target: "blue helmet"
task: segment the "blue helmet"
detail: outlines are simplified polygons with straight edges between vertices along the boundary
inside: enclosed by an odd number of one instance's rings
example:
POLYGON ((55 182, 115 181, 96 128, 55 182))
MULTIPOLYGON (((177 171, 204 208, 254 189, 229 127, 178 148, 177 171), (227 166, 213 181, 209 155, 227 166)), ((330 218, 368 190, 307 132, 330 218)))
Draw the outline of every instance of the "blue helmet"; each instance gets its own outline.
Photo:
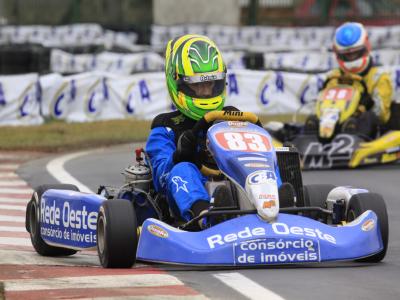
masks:
POLYGON ((370 45, 367 32, 362 24, 354 22, 347 22, 336 29, 335 34, 333 49, 336 55, 339 66, 344 72, 357 73, 361 73, 368 67, 370 60, 370 45))

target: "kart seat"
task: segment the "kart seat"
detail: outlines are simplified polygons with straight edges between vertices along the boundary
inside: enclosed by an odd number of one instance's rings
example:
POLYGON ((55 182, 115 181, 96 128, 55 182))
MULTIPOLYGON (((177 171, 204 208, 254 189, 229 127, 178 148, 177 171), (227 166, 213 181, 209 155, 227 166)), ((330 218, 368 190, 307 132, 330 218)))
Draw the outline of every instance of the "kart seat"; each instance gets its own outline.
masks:
POLYGON ((209 194, 215 196, 215 194, 221 193, 222 192, 228 194, 219 196, 220 197, 224 196, 225 197, 229 198, 230 201, 226 201, 224 202, 232 203, 232 206, 228 208, 231 209, 236 209, 239 207, 238 202, 237 192, 235 186, 229 181, 225 179, 226 180, 214 181, 210 181, 206 182, 206 189, 209 194), (222 186, 226 187, 224 188, 218 188, 222 186))
MULTIPOLYGON (((252 205, 244 191, 228 180, 223 180, 219 181, 208 181, 206 184, 206 188, 209 194, 209 195, 213 195, 219 186, 225 186, 227 189, 220 189, 229 194, 228 197, 232 197, 233 207, 230 209, 238 209, 245 210, 254 209, 254 206, 252 205)), ((283 182, 279 189, 279 203, 280 207, 291 207, 295 206, 296 200, 296 193, 294 188, 292 184, 288 182, 283 182)))

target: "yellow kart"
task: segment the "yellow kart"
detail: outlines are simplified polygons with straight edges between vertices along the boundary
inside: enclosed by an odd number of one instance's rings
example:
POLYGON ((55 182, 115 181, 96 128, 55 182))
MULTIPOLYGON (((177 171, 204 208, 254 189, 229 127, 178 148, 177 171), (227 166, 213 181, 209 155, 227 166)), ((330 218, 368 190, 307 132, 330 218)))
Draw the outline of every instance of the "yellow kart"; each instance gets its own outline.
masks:
POLYGON ((290 124, 278 124, 274 122, 269 123, 264 127, 275 137, 275 146, 279 146, 288 141, 297 148, 301 156, 303 169, 353 168, 365 165, 389 163, 400 159, 400 130, 392 130, 380 135, 368 136, 354 130, 354 125, 351 121, 366 109, 360 103, 361 96, 360 89, 354 87, 358 84, 363 85, 362 79, 355 75, 341 77, 340 84, 334 87, 325 89, 320 93, 316 104, 315 115, 310 119, 314 118, 314 126, 310 127, 306 120, 306 125, 290 124))

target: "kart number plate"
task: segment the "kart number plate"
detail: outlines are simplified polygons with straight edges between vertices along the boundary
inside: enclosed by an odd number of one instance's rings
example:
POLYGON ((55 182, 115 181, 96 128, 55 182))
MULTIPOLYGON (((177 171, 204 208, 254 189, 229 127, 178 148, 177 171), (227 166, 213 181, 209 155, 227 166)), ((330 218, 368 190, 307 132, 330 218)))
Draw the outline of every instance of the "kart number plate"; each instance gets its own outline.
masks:
POLYGON ((263 135, 253 132, 218 132, 215 137, 219 145, 226 150, 236 151, 255 152, 268 152, 272 150, 271 143, 269 138, 263 135))
POLYGON ((354 91, 353 88, 346 88, 340 87, 342 88, 331 88, 325 91, 323 95, 323 99, 325 100, 338 101, 350 101, 352 100, 354 95, 354 91))

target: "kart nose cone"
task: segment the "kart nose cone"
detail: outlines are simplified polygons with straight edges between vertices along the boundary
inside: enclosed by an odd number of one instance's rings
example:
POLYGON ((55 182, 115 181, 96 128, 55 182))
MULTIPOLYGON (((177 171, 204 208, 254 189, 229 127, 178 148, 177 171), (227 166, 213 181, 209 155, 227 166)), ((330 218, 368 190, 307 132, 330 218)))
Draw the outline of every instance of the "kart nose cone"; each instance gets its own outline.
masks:
POLYGON ((251 202, 256 208, 259 216, 264 220, 270 222, 276 219, 279 212, 279 198, 277 182, 275 177, 271 175, 270 177, 268 176, 269 172, 267 171, 259 171, 253 173, 249 175, 246 184, 246 191, 249 198, 251 202))

